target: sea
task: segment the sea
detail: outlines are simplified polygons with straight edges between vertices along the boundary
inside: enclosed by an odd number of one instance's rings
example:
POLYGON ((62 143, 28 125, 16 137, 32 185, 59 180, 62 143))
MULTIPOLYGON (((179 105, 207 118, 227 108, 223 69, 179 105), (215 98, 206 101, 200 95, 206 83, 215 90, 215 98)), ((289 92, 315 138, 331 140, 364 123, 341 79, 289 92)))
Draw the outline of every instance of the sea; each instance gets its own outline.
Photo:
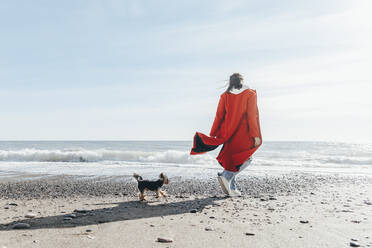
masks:
MULTIPOLYGON (((78 176, 78 178, 95 177, 101 177, 130 178, 134 172, 148 178, 156 178, 161 172, 166 173, 169 177, 187 179, 216 177, 217 172, 223 170, 215 158, 221 148, 206 154, 190 156, 191 141, 0 141, 0 178, 17 177, 23 179, 31 179, 64 175, 78 176)), ((280 175, 290 173, 304 173, 354 175, 372 177, 372 144, 365 144, 330 142, 266 141, 253 156, 253 163, 240 174, 261 176, 280 175)))

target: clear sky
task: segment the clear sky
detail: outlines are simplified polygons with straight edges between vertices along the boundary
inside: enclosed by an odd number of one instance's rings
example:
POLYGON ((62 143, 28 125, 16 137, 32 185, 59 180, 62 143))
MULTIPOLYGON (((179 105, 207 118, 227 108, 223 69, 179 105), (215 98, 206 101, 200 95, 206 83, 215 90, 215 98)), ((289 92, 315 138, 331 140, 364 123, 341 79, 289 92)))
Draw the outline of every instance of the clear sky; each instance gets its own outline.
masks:
POLYGON ((172 1, 150 0, 94 0, 34 1, 2 0, 0 7, 0 140, 7 140, 95 140, 191 140, 195 130, 208 133, 214 117, 217 102, 231 73, 240 72, 250 87, 257 89, 264 140, 315 140, 361 142, 372 142, 372 1, 368 0, 256 0, 172 1))

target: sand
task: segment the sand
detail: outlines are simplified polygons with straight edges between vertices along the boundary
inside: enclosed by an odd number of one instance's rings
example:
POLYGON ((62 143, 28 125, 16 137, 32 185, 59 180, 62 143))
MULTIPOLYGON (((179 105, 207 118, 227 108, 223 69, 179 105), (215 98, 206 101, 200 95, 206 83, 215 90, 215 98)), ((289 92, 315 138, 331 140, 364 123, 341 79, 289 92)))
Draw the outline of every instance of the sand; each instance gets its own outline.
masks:
POLYGON ((75 177, 61 177, 22 181, 9 179, 0 183, 0 247, 150 247, 350 247, 350 242, 354 242, 363 247, 372 247, 372 178, 303 174, 290 174, 285 176, 269 177, 243 177, 239 181, 244 197, 228 198, 222 194, 216 179, 205 180, 185 180, 173 178, 170 185, 164 188, 171 197, 158 199, 151 193, 148 197, 148 203, 138 202, 135 182, 127 179, 105 178, 79 179, 75 177), (26 229, 13 229, 17 223, 26 223, 31 226, 26 229), (159 243, 158 238, 170 239, 171 243, 159 243))

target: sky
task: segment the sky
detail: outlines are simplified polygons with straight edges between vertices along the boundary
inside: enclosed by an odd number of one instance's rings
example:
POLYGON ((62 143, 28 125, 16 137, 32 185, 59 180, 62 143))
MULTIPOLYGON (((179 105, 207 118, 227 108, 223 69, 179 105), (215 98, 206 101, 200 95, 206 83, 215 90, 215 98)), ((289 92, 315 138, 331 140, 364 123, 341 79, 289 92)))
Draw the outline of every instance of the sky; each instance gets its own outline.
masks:
POLYGON ((229 0, 200 1, 124 0, 90 0, 40 1, 2 0, 0 7, 0 140, 191 140, 196 130, 209 134, 220 95, 224 92, 229 76, 235 72, 241 73, 249 87, 257 90, 263 140, 372 142, 372 96, 372 0, 282 0, 229 0))

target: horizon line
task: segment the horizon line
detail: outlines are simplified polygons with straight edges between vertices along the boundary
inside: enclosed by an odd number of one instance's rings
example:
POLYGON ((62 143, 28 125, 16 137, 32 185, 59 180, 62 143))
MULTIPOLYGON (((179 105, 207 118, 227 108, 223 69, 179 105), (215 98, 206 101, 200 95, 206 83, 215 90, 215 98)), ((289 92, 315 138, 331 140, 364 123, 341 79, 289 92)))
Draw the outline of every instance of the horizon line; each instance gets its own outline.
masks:
MULTIPOLYGON (((64 140, 56 139, 44 139, 40 140, 36 139, 32 139, 22 140, 18 139, 10 140, 12 139, 6 140, 1 140, 0 138, 0 142, 190 142, 194 141, 191 139, 187 140, 179 139, 180 140, 172 139, 167 140, 165 139, 148 139, 150 140, 142 139, 133 140, 129 139, 106 139, 75 139, 67 140, 69 139, 64 140)), ((365 141, 346 141, 324 140, 263 140, 263 144, 266 142, 307 142, 332 143, 339 143, 360 144, 372 144, 371 142, 365 141)))

